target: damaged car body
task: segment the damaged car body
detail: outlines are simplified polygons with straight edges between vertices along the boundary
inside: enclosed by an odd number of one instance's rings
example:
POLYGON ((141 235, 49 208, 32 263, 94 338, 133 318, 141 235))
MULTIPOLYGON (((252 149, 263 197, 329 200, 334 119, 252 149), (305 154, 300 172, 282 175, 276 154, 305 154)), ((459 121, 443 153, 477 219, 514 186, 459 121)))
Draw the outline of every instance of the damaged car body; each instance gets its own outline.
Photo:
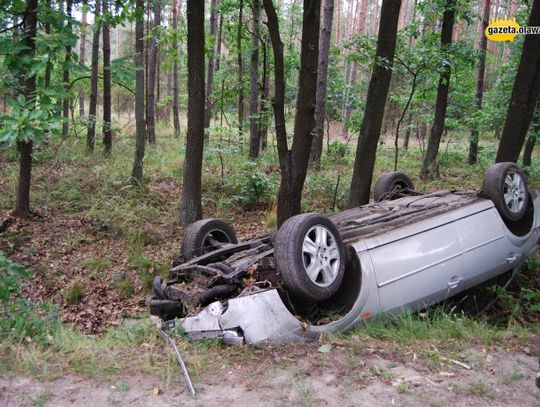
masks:
POLYGON ((460 191, 448 190, 425 194, 417 193, 407 175, 397 172, 383 174, 375 186, 375 202, 327 217, 316 213, 301 214, 288 219, 275 234, 239 243, 231 227, 218 219, 207 219, 195 223, 188 228, 182 248, 183 261, 173 265, 167 283, 160 276, 154 281, 153 296, 147 299, 151 313, 162 317, 165 326, 179 324, 191 339, 222 338, 228 343, 262 344, 268 341, 278 343, 313 339, 323 333, 347 330, 379 312, 399 312, 404 309, 419 310, 489 281, 508 282, 518 271, 524 260, 540 245, 540 193, 527 188, 523 175, 514 163, 498 163, 487 169, 481 191, 460 191))

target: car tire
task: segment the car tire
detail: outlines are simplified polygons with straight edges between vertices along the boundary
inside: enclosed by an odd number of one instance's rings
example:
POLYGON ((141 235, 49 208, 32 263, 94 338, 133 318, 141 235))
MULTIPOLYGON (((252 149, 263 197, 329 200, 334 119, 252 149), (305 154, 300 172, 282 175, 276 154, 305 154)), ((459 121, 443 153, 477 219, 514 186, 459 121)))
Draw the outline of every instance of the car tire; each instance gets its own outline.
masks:
POLYGON ((376 182, 374 189, 373 198, 376 202, 383 200, 389 199, 391 200, 396 198, 396 192, 401 190, 406 193, 409 190, 414 190, 414 185, 410 178, 405 174, 401 172, 386 172, 381 175, 376 182))
POLYGON ((234 244, 238 243, 236 235, 232 227, 222 220, 216 219, 205 219, 193 223, 188 228, 184 237, 181 251, 182 259, 186 261, 218 249, 221 245, 229 243, 234 244))
POLYGON ((281 227, 277 233, 274 244, 277 269, 281 273, 286 290, 292 298, 305 303, 325 300, 334 295, 340 287, 345 271, 345 257, 344 246, 337 228, 328 217, 315 213, 308 213, 295 216, 287 220, 281 227))
POLYGON ((503 218, 510 221, 519 221, 524 215, 527 209, 529 197, 525 177, 516 164, 511 162, 501 162, 491 166, 486 170, 483 182, 482 191, 482 195, 492 200, 495 206, 503 218))

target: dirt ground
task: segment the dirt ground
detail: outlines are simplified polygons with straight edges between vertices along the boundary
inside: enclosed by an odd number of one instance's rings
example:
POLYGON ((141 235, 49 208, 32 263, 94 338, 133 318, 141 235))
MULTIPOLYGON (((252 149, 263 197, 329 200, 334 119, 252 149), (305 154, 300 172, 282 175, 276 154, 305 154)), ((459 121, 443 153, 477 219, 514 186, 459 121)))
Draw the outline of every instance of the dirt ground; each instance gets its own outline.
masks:
POLYGON ((89 379, 71 374, 50 382, 43 382, 34 378, 5 374, 0 375, 0 404, 6 406, 181 406, 255 406, 491 406, 540 406, 540 389, 534 384, 539 359, 524 352, 489 351, 475 346, 454 356, 433 361, 410 352, 392 357, 375 349, 363 349, 359 355, 350 348, 335 346, 329 353, 319 353, 317 344, 296 345, 292 352, 290 347, 264 349, 256 360, 208 369, 192 379, 198 395, 193 398, 187 391, 181 376, 167 386, 155 377, 128 375, 111 378, 106 381, 89 379))

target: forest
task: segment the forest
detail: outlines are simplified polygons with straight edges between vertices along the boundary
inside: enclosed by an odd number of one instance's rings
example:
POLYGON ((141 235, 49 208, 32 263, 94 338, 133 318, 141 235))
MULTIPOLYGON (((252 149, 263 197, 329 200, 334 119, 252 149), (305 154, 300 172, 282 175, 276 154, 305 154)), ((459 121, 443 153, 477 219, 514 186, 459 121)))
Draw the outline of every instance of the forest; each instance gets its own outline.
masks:
MULTIPOLYGON (((0 0, 0 385, 18 389, 8 373, 29 377, 36 384, 75 374, 119 381, 112 392, 106 384, 95 403, 129 402, 127 398, 141 383, 118 378, 128 371, 161 378, 160 384, 149 384, 155 396, 173 397, 181 372, 164 350, 163 340, 149 322, 145 299, 156 276, 166 276, 172 261, 178 258, 186 227, 203 218, 221 218, 232 224, 241 240, 274 232, 294 215, 309 212, 332 214, 369 203, 377 176, 389 171, 404 171, 420 191, 479 189, 485 169, 494 163, 515 162, 524 171, 529 189, 540 189, 540 34, 520 34, 507 41, 493 41, 487 33, 488 25, 508 19, 522 27, 540 27, 540 0, 0 0), (132 358, 126 354, 131 347, 141 354, 132 358)), ((495 287, 500 300, 486 316, 468 316, 440 306, 420 314, 407 314, 400 320, 381 320, 347 334, 321 338, 314 346, 229 351, 212 341, 194 345, 178 334, 181 351, 188 353, 187 366, 206 387, 203 405, 213 405, 212 391, 228 403, 233 397, 210 380, 214 368, 246 365, 259 374, 269 365, 291 372, 290 362, 305 360, 304 370, 329 369, 337 376, 352 355, 372 357, 374 352, 391 361, 413 354, 431 371, 445 360, 455 361, 463 348, 487 349, 507 365, 515 362, 509 355, 519 349, 540 357, 540 258, 538 252, 526 261, 521 274, 507 287, 495 287), (392 348, 394 342, 403 342, 403 354, 392 348)), ((419 400, 412 384, 387 367, 358 367, 344 376, 346 381, 389 385, 376 402, 419 400)), ((526 387, 528 370, 511 377, 474 379, 474 369, 487 370, 465 358, 465 365, 473 368, 448 391, 463 398, 493 399, 497 380, 526 387)), ((323 385, 301 374, 298 383, 277 398, 285 405, 317 405, 317 396, 334 406, 340 395, 310 395, 311 386, 323 385)), ((71 379, 48 392, 35 390, 31 403, 67 402, 54 394, 71 379)), ((531 405, 539 398, 534 389, 517 396, 502 394, 507 403, 531 405)), ((254 386, 250 374, 234 372, 246 392, 254 386)), ((424 405, 444 400, 449 394, 440 392, 424 405)), ((7 404, 21 402, 19 396, 6 396, 7 404)), ((281 385, 271 382, 269 394, 281 385)))

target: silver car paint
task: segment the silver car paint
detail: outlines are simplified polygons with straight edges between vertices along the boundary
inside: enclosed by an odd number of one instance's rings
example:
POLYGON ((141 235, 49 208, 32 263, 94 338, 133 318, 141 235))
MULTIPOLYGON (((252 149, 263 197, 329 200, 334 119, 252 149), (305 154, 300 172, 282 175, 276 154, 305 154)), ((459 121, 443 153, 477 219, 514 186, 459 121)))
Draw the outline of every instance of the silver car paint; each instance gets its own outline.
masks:
POLYGON ((248 344, 277 343, 314 339, 322 333, 346 330, 381 311, 396 312, 404 308, 415 310, 435 303, 510 269, 517 270, 526 258, 540 243, 540 193, 530 190, 535 210, 535 217, 530 232, 523 236, 516 236, 508 230, 491 201, 482 200, 436 217, 413 223, 386 233, 358 240, 352 243, 361 265, 362 283, 360 292, 351 310, 341 318, 328 324, 319 326, 305 324, 291 314, 282 301, 277 291, 273 289, 210 304, 196 316, 184 318, 181 322, 183 328, 191 339, 220 337, 231 343, 242 343, 242 337, 248 344))

